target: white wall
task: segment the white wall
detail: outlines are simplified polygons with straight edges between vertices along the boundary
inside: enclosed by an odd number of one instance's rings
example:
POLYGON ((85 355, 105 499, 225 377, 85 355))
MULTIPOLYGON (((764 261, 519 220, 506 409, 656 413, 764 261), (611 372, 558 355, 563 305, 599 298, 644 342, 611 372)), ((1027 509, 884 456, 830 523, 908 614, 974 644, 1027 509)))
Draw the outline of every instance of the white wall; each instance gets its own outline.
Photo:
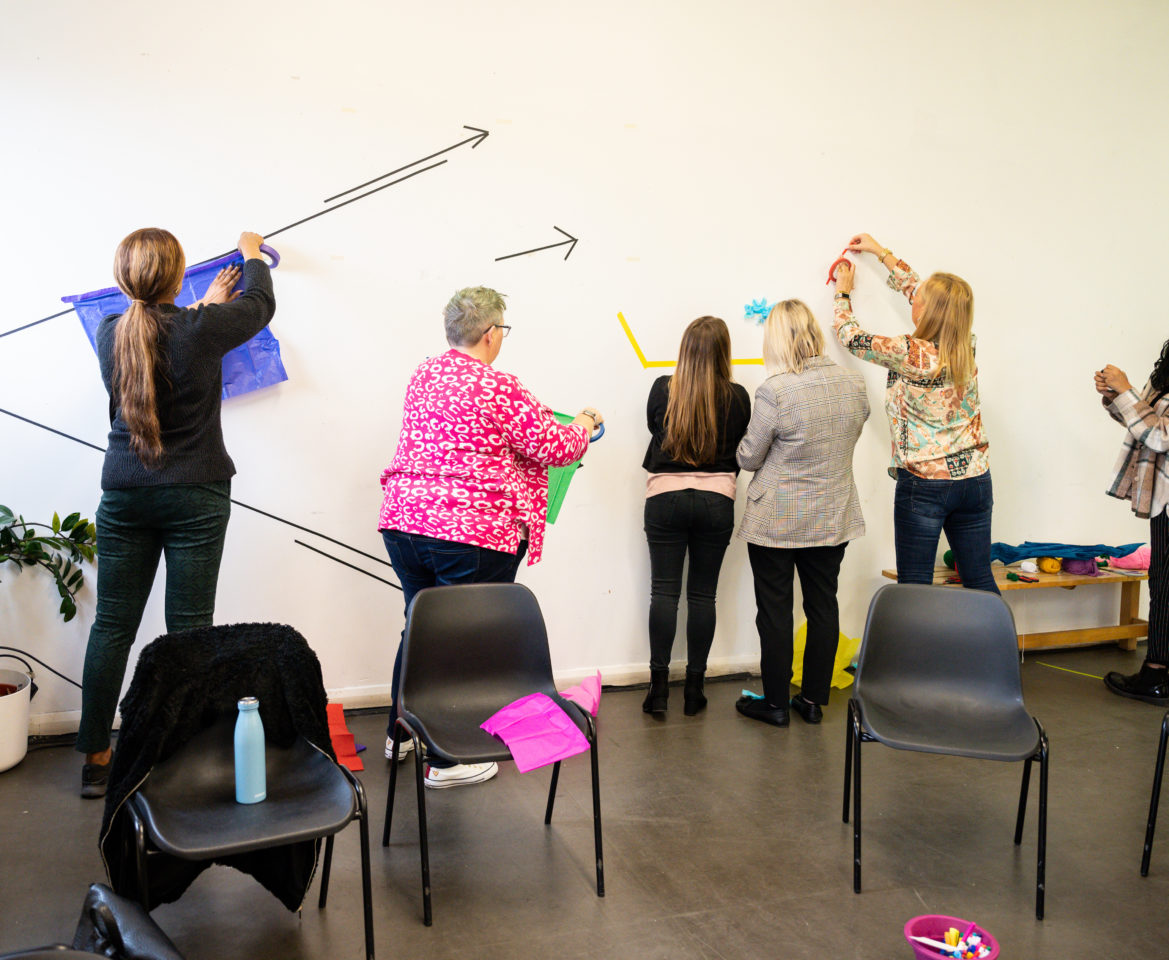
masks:
MULTIPOLYGON (((977 293, 980 375, 996 490, 994 539, 1122 542, 1147 539, 1147 527, 1103 493, 1121 436, 1093 395, 1091 371, 1113 361, 1143 381, 1166 334, 1159 294, 1166 201, 1164 178, 1168 6, 1151 2, 825 4, 624 0, 420 4, 287 2, 266 7, 205 3, 187 13, 161 3, 43 3, 5 5, 0 24, 0 169, 5 187, 3 330, 57 311, 58 297, 109 284, 113 247, 131 228, 158 223, 177 233, 193 262, 229 249, 241 228, 266 232, 322 209, 324 198, 459 141, 465 123, 491 131, 483 145, 449 152, 446 165, 280 235, 275 332, 282 342, 289 383, 225 404, 224 433, 238 468, 235 497, 380 556, 378 474, 392 454, 405 381, 418 360, 444 348, 439 310, 455 287, 482 282, 507 292, 514 331, 498 361, 559 410, 596 404, 610 431, 588 456, 538 566, 521 571, 546 611, 558 672, 577 676, 600 666, 614 680, 645 668, 648 561, 641 526, 645 395, 658 370, 642 370, 616 319, 623 311, 650 359, 672 358, 685 323, 704 312, 727 318, 737 356, 759 356, 759 328, 741 318, 747 301, 801 296, 826 324, 832 315, 824 271, 852 232, 867 229, 924 273, 943 268, 965 275, 977 293), (554 224, 581 238, 567 262, 559 249, 496 263, 496 257, 559 240, 554 224)), ((328 687, 349 704, 384 700, 402 613, 398 592, 293 544, 294 536, 383 574, 386 568, 239 508, 229 527, 217 619, 288 621, 319 650, 328 687)), ((75 317, 67 316, 0 340, 0 406, 104 446, 106 402, 92 353, 75 317)), ((97 507, 101 455, 0 414, 0 500, 32 518, 97 507)), ((868 602, 893 554, 882 371, 866 367, 874 415, 857 449, 856 472, 869 533, 847 551, 840 591, 845 632, 859 636, 868 602)), ((0 641, 26 647, 79 677, 92 594, 74 625, 52 617, 50 584, 0 571, 0 641)), ((712 664, 737 667, 758 659, 746 552, 736 540, 725 563, 712 664)), ((1108 622, 1119 600, 1113 587, 1010 597, 1021 631, 1108 622)), ((861 268, 855 302, 860 320, 877 333, 905 331, 908 316, 870 261, 861 268)), ((77 691, 49 679, 34 706, 45 730, 74 723, 77 691)), ((140 630, 140 644, 164 631, 159 590, 140 630)), ((738 367, 739 378, 753 392, 762 368, 738 367)))

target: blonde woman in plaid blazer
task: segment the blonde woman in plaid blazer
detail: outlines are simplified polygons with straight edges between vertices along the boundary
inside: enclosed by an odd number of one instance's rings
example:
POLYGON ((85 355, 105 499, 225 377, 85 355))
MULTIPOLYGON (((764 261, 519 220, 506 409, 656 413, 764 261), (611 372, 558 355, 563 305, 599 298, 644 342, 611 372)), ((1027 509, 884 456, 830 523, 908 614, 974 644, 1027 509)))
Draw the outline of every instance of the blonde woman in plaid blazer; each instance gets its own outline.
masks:
POLYGON ((736 452, 740 468, 756 472, 749 485, 739 537, 747 541, 755 588, 764 699, 741 698, 735 706, 743 715, 779 726, 787 725, 793 653, 793 580, 798 571, 808 625, 801 693, 789 702, 807 723, 819 723, 828 697, 839 632, 837 578, 847 542, 863 535, 865 528, 852 471, 853 450, 870 412, 863 376, 840 367, 824 354, 824 337, 811 311, 800 300, 786 300, 773 307, 765 326, 763 353, 769 378, 757 389, 749 427, 736 452))
POLYGON ((1169 530, 1169 344, 1167 340, 1146 387, 1138 393, 1122 370, 1110 364, 1095 374, 1096 387, 1109 414, 1126 428, 1126 438, 1115 468, 1115 478, 1107 493, 1130 503, 1136 516, 1150 519, 1149 615, 1146 658, 1139 671, 1131 676, 1112 671, 1103 678, 1107 687, 1116 694, 1161 706, 1169 706, 1169 530))

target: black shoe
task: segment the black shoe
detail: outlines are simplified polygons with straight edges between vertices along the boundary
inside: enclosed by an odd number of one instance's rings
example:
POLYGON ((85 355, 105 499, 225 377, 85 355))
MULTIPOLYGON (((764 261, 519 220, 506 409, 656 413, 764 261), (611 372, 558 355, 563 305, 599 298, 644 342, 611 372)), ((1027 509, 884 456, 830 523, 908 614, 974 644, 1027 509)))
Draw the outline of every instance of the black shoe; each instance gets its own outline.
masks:
POLYGON ((1104 681, 1109 690, 1121 696, 1142 701, 1160 706, 1169 706, 1169 669, 1161 668, 1153 668, 1144 663, 1137 674, 1125 675, 1115 671, 1106 674, 1104 681))
POLYGON ((790 718, 788 708, 784 706, 772 706, 766 700, 743 696, 737 700, 735 705, 738 712, 746 717, 781 727, 789 726, 790 718))
POLYGON ((102 764, 83 764, 82 773, 82 784, 80 794, 82 798, 101 798, 106 795, 110 770, 113 761, 102 764))
POLYGON ((810 724, 820 724, 823 716, 821 705, 807 701, 801 696, 797 695, 791 699, 791 706, 802 718, 806 722, 810 724))
POLYGON ((684 691, 684 716, 694 716, 707 707, 707 699, 703 694, 704 676, 704 671, 695 671, 688 668, 686 672, 684 691))
POLYGON ((668 668, 651 668, 651 680, 649 689, 642 705, 643 712, 655 714, 666 713, 668 700, 668 679, 669 673, 668 668))

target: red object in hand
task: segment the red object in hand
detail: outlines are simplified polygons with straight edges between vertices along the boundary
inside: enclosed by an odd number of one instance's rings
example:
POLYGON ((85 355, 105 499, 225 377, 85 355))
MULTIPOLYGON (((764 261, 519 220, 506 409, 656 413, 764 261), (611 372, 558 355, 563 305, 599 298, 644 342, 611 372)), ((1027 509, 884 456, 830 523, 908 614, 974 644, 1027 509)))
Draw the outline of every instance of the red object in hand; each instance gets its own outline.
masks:
POLYGON ((831 264, 826 285, 829 285, 835 281, 835 272, 841 263, 851 263, 845 255, 849 252, 847 247, 841 255, 831 264))

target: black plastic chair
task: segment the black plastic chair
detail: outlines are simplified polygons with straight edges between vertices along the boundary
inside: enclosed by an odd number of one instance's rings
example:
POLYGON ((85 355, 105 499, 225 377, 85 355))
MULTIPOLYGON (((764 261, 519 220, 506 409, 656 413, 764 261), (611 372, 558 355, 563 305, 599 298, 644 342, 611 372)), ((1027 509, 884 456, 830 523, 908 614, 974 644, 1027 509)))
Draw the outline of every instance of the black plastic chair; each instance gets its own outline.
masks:
POLYGON ((1169 744, 1169 712, 1167 712, 1162 721, 1150 804, 1140 872, 1142 877, 1147 877, 1150 864, 1152 847, 1160 798, 1160 791, 1164 770, 1167 748, 1169 744))
POLYGON ((1015 627, 1010 610, 998 595, 984 591, 947 589, 926 585, 888 585, 878 590, 871 603, 858 661, 853 695, 849 701, 844 780, 843 821, 849 822, 851 781, 854 846, 854 892, 861 891, 861 743, 874 740, 898 749, 993 760, 1024 762, 1014 842, 1021 843, 1032 762, 1040 761, 1036 903, 1036 918, 1042 920, 1044 914, 1048 763, 1048 740, 1041 723, 1024 708, 1015 627))
MULTIPOLYGON (((418 808, 420 851, 425 925, 432 925, 432 915, 422 745, 430 756, 461 764, 511 760, 511 754, 501 740, 483 731, 479 725, 504 706, 537 691, 559 703, 590 743, 597 896, 604 897, 601 816, 598 774, 598 744, 594 719, 577 705, 560 697, 555 688, 544 621, 535 597, 525 586, 512 583, 487 583, 427 588, 416 594, 407 616, 392 757, 405 734, 413 740, 418 808)), ((389 845, 398 763, 391 762, 382 845, 389 845)), ((544 824, 550 825, 561 764, 556 761, 552 771, 544 824)))

